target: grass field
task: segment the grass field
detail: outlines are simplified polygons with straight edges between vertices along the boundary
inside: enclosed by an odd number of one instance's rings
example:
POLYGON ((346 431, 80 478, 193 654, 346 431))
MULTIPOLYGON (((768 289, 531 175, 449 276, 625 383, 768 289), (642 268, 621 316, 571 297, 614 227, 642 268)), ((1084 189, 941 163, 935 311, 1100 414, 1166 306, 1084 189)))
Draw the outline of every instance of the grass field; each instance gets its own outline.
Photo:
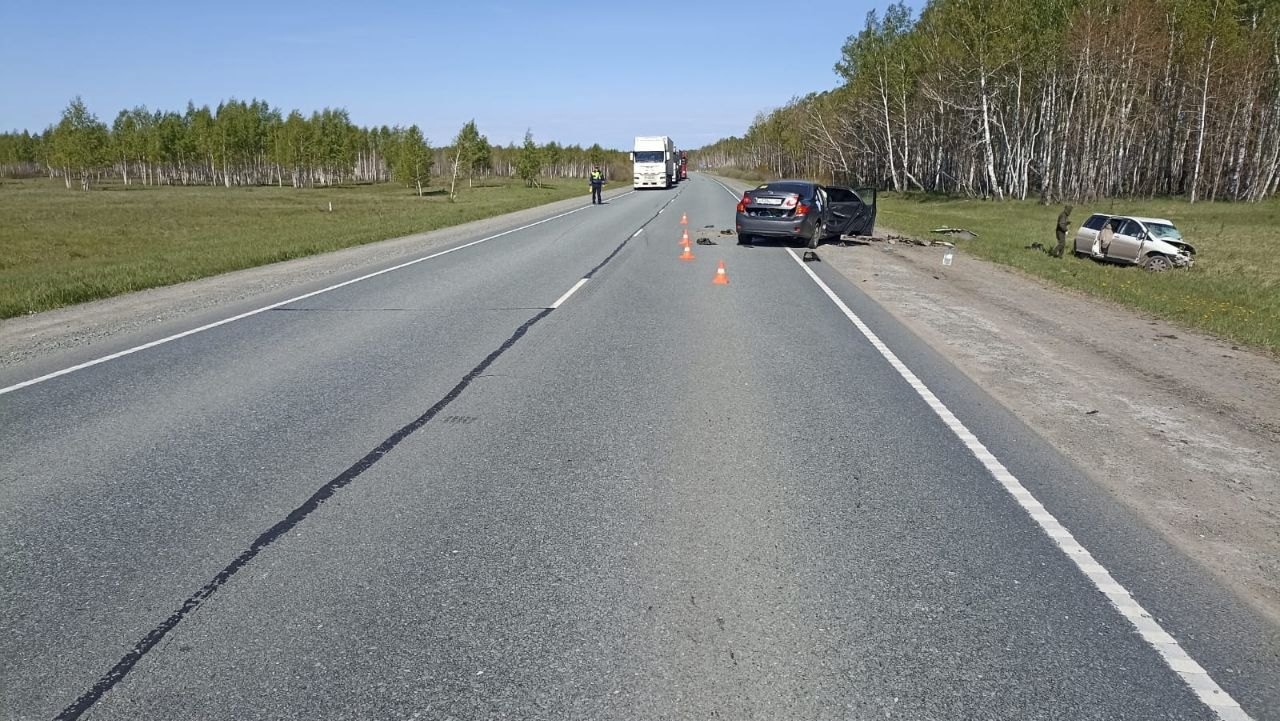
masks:
POLYGON ((557 180, 541 188, 526 188, 520 181, 489 180, 490 185, 460 190, 457 202, 450 203, 446 192, 435 187, 423 198, 403 186, 388 184, 309 189, 278 188, 154 187, 107 185, 85 192, 67 190, 59 180, 0 180, 0 319, 284 260, 445 227, 577 196, 589 200, 586 180, 557 180))
POLYGON ((1092 260, 1067 257, 1059 260, 1026 246, 1036 242, 1052 247, 1055 243, 1053 229, 1061 206, 1045 206, 1032 202, 995 202, 916 195, 882 194, 879 199, 878 224, 916 237, 942 239, 929 231, 941 226, 964 227, 980 235, 977 239, 956 241, 964 251, 1076 289, 1219 335, 1229 340, 1280 353, 1280 199, 1257 204, 1231 203, 1188 203, 1177 200, 1114 200, 1077 205, 1072 214, 1073 230, 1068 235, 1068 254, 1075 228, 1094 211, 1170 218, 1198 251, 1195 269, 1150 273, 1137 268, 1101 264, 1092 260))

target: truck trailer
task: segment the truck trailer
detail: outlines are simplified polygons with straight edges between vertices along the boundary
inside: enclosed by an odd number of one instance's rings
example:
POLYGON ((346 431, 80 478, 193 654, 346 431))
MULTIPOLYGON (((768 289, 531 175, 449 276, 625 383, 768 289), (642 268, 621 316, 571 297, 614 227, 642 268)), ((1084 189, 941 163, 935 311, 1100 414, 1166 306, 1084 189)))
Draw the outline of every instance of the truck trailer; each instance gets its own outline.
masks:
POLYGON ((633 187, 637 189, 658 187, 666 189, 672 187, 677 173, 676 167, 677 161, 674 142, 667 136, 637 136, 631 156, 633 163, 633 187))

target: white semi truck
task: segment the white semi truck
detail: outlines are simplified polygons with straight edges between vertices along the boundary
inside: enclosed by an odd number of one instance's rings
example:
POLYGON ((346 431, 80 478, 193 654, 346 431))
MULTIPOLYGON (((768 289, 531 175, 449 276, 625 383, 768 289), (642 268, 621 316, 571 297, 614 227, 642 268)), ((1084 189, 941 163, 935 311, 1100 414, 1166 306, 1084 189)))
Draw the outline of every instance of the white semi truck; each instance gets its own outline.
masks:
POLYGON ((677 160, 675 146, 669 136, 637 136, 631 156, 633 161, 633 187, 637 189, 654 187, 661 188, 670 188, 675 181, 677 160))

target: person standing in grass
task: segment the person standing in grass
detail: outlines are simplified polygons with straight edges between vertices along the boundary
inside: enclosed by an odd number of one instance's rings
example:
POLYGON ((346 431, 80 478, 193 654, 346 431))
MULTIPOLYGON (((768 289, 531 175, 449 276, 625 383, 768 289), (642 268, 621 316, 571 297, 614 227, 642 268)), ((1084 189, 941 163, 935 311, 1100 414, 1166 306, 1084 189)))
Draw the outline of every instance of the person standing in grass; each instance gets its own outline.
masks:
POLYGON ((1057 218, 1056 231, 1056 237, 1057 243, 1052 253, 1053 257, 1058 258, 1062 258, 1064 253, 1066 240, 1066 234, 1070 227, 1070 214, 1073 208, 1069 205, 1065 205, 1062 211, 1057 218))
POLYGON ((602 195, 602 188, 604 181, 603 173, 597 165, 592 170, 590 174, 590 183, 592 194, 592 204, 603 204, 602 195))
POLYGON ((1114 231, 1116 223, 1115 219, 1109 219, 1099 231, 1093 250, 1093 256, 1100 258, 1105 258, 1108 253, 1110 245, 1114 237, 1114 231))

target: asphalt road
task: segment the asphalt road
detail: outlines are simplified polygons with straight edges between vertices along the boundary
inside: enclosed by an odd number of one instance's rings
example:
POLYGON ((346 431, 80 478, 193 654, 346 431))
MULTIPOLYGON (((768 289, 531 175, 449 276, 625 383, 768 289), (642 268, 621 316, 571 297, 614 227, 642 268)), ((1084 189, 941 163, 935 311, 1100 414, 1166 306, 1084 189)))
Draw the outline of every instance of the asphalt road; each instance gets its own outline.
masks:
MULTIPOLYGON (((731 192, 698 175, 674 191, 632 193, 419 262, 0 395, 0 718, 11 719, 1264 719, 1280 718, 1280 637, 1252 615, 838 275, 778 245, 735 246, 731 192), (692 236, 709 235, 718 245, 693 245, 694 261, 678 260, 682 212, 692 236), (725 261, 729 285, 712 285, 718 261, 725 261)), ((10 389, 59 366, 50 358, 0 371, 0 388, 10 389)), ((141 334, 103 348, 104 354, 158 339, 141 334)))

